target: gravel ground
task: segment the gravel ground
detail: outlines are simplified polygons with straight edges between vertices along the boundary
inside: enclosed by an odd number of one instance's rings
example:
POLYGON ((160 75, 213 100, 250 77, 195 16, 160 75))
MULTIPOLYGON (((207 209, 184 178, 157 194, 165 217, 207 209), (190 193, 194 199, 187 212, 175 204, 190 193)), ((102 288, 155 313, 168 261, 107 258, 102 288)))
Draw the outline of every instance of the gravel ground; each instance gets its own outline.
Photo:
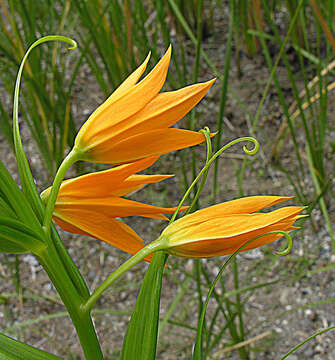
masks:
MULTIPOLYGON (((242 294, 242 299, 245 303, 244 321, 247 331, 245 337, 251 349, 251 359, 269 360, 278 358, 292 347, 320 329, 333 325, 335 321, 334 303, 335 295, 334 269, 316 271, 335 263, 331 254, 330 240, 318 207, 313 213, 316 232, 311 229, 310 222, 306 222, 304 229, 296 234, 293 252, 285 258, 274 257, 269 247, 238 256, 241 287, 277 280, 273 285, 242 294)), ((32 255, 19 256, 20 280, 24 297, 17 296, 15 285, 15 256, 0 254, 0 325, 4 333, 68 359, 82 359, 80 348, 73 328, 55 291, 41 267, 32 255)), ((140 283, 148 265, 140 263, 99 300, 95 317, 96 327, 107 359, 117 359, 125 330, 135 302, 140 283)), ((261 153, 247 169, 243 187, 245 195, 264 194, 290 195, 294 193, 284 174, 274 169, 269 161, 271 142, 281 123, 282 116, 275 90, 271 89, 263 110, 258 137, 261 144, 261 153)), ((107 245, 92 239, 62 233, 62 238, 92 290, 126 259, 127 255, 107 245)), ((239 80, 234 63, 230 76, 230 84, 251 112, 255 113, 269 75, 262 56, 257 56, 251 59, 242 54, 243 77, 239 80)), ((172 168, 177 176, 161 184, 155 184, 133 195, 132 199, 164 206, 176 204, 181 195, 182 179, 179 154, 174 153, 162 157, 152 168, 153 173, 170 173, 172 168)), ((167 324, 160 337, 157 359, 190 359, 194 334, 193 330, 167 324)), ((103 99, 88 68, 83 66, 76 84, 75 96, 72 108, 79 125, 103 99)), ((170 258, 163 284, 161 314, 163 318, 181 288, 176 283, 183 283, 193 271, 194 261, 170 258)), ((237 145, 232 153, 226 154, 221 162, 219 177, 220 183, 218 202, 238 197, 238 185, 233 174, 243 155, 241 148, 237 145)), ((335 360, 334 332, 328 332, 311 341, 287 359, 293 360, 335 360)), ((248 120, 234 99, 229 97, 226 110, 224 143, 236 137, 249 135, 248 120)), ((195 282, 191 279, 188 289, 170 319, 196 326, 197 299, 195 282)), ((21 128, 25 149, 29 156, 30 163, 40 191, 48 184, 37 150, 24 123, 21 128)), ((199 108, 202 113, 199 127, 205 124, 214 130, 218 110, 219 88, 217 84, 199 108)), ((148 242, 161 231, 163 224, 155 220, 128 219, 132 226, 148 242)), ((230 338, 224 335, 211 354, 211 359, 239 359, 237 350, 228 351, 230 338)), ((15 159, 4 139, 0 136, 0 160, 6 165, 16 181, 18 181, 15 159)), ((219 32, 210 39, 208 51, 216 54, 217 66, 222 69, 224 50, 222 36, 219 32)), ((281 157, 284 166, 294 171, 296 161, 292 149, 292 144, 288 143, 281 157)), ((213 281, 224 258, 202 261, 213 281)), ((280 79, 290 97, 290 89, 284 68, 279 66, 280 79)), ((234 289, 231 271, 227 271, 223 279, 227 291, 234 289)), ((210 176, 208 185, 204 192, 202 206, 206 206, 211 185, 210 176)), ((329 94, 329 118, 334 119, 333 95, 329 94)), ((213 331, 219 332, 226 321, 219 316, 213 331)), ((311 178, 305 177, 303 186, 312 188, 311 178)), ((335 203, 329 203, 329 212, 333 220, 335 203)), ((200 75, 205 79, 213 77, 208 69, 200 75)), ((213 313, 214 303, 210 302, 208 316, 213 313)), ((204 157, 204 148, 199 148, 199 158, 204 157)), ((328 174, 333 172, 333 162, 329 163, 328 174)), ((297 139, 302 145, 304 140, 302 134, 297 139)))

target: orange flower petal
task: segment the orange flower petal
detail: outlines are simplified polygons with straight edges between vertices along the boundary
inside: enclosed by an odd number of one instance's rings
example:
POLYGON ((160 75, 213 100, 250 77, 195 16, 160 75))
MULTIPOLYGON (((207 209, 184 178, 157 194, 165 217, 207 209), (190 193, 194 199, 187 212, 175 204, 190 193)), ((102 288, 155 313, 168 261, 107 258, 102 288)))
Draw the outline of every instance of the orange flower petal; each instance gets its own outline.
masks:
MULTIPOLYGON (((295 206, 285 207, 266 213, 243 213, 244 211, 251 212, 261 208, 269 206, 288 199, 287 197, 264 196, 239 199, 200 210, 192 214, 181 218, 169 225, 161 234, 162 240, 166 242, 167 251, 172 254, 183 257, 194 257, 198 258, 224 255, 231 254, 244 244, 249 241, 259 236, 272 231, 289 231, 296 228, 292 225, 296 220, 305 215, 299 215, 304 207, 295 206), (232 206, 235 203, 236 207, 232 206), (254 207, 252 210, 252 203, 254 207)), ((282 234, 271 234, 262 236, 248 244, 242 251, 249 250, 266 244, 281 238, 282 234)))
POLYGON ((184 222, 190 221, 199 220, 203 217, 203 215, 207 218, 225 215, 234 214, 247 214, 261 210, 287 200, 291 199, 293 197, 273 196, 249 196, 229 201, 206 208, 202 209, 191 214, 184 218, 184 222))
POLYGON ((214 79, 207 82, 193 85, 174 91, 160 93, 141 110, 129 118, 128 118, 123 121, 105 128, 99 134, 101 143, 109 138, 118 136, 118 140, 152 130, 167 128, 174 124, 188 113, 205 95, 216 79, 214 79))
POLYGON ((120 164, 133 161, 150 156, 158 156, 173 151, 199 144, 205 141, 205 136, 201 133, 185 130, 170 128, 150 131, 128 138, 122 141, 111 144, 110 142, 103 143, 95 147, 89 152, 87 152, 87 160, 93 159, 97 162, 120 164))
MULTIPOLYGON (((175 212, 176 208, 164 208, 128 200, 120 197, 149 183, 153 183, 171 177, 171 175, 139 175, 133 174, 146 168, 156 161, 158 157, 149 157, 139 161, 115 167, 111 169, 78 177, 64 181, 60 187, 53 213, 54 220, 66 231, 90 236, 109 243, 123 250, 133 254, 143 247, 142 241, 134 231, 126 225, 116 219, 121 217, 138 216, 164 220, 169 220, 164 214, 175 212)), ((47 202, 50 192, 50 187, 41 193, 42 202, 47 202)), ((188 207, 182 207, 180 211, 184 210, 188 207)), ((149 261, 151 257, 144 259, 149 261)))
POLYGON ((102 109, 97 109, 90 117, 79 131, 75 141, 75 145, 82 149, 88 149, 94 146, 94 142, 99 141, 98 133, 102 130, 111 125, 122 121, 133 115, 140 110, 155 97, 162 87, 165 81, 171 56, 171 45, 166 53, 150 73, 141 81, 135 85, 130 87, 108 102, 107 106, 102 105, 102 109))
MULTIPOLYGON (((68 199, 65 201, 57 200, 54 212, 55 215, 59 217, 69 218, 79 209, 86 209, 93 213, 108 213, 109 216, 114 218, 117 217, 140 216, 145 217, 159 216, 165 213, 169 214, 174 212, 176 208, 165 208, 146 204, 122 198, 111 196, 103 198, 77 199, 68 199)), ((182 208, 185 210, 186 206, 182 208)))
POLYGON ((121 84, 104 103, 103 106, 107 106, 112 102, 116 100, 119 97, 126 91, 136 84, 144 72, 147 66, 151 54, 149 51, 149 53, 144 61, 132 74, 128 76, 126 80, 121 83, 121 84))
POLYGON ((163 231, 162 235, 171 236, 173 233, 173 240, 171 240, 171 244, 176 243, 180 244, 195 240, 204 240, 214 238, 227 238, 236 236, 260 229, 284 220, 284 219, 296 216, 302 211, 302 207, 290 206, 267 213, 241 214, 229 215, 222 215, 224 216, 214 218, 208 217, 200 223, 190 226, 187 224, 185 228, 183 225, 182 218, 173 223, 163 231), (164 232, 169 229, 166 234, 164 232))
POLYGON ((270 243, 284 237, 280 234, 271 234, 262 236, 255 240, 257 236, 264 234, 268 232, 280 230, 281 231, 290 231, 297 228, 292 226, 291 226, 297 218, 291 218, 285 222, 273 224, 247 233, 236 236, 193 242, 189 243, 177 248, 178 253, 181 252, 185 254, 192 253, 194 257, 211 257, 231 254, 233 253, 244 244, 250 240, 255 239, 244 247, 241 252, 253 249, 270 243))
MULTIPOLYGON (((55 216, 54 218, 57 224, 62 227, 66 231, 86 235, 103 241, 131 254, 134 254, 144 247, 142 239, 128 226, 104 213, 98 214, 85 209, 77 209, 77 211, 71 215, 71 219, 55 216)), ((145 258, 146 262, 151 260, 152 256, 145 258)))
MULTIPOLYGON (((152 165, 159 157, 149 157, 139 161, 115 167, 104 171, 96 172, 63 181, 61 186, 61 190, 58 197, 63 199, 67 197, 72 198, 76 197, 80 198, 89 197, 99 197, 112 195, 113 191, 128 185, 124 184, 125 179, 129 178, 132 174, 145 169, 152 165)), ((170 175, 166 175, 166 177, 170 177, 170 175)))
POLYGON ((159 93, 165 81, 171 56, 171 46, 154 68, 144 79, 138 82, 147 65, 149 58, 124 81, 119 87, 89 118, 79 131, 75 141, 75 145, 72 150, 72 154, 76 160, 80 160, 104 163, 120 164, 129 163, 140 159, 199 144, 202 140, 200 136, 189 133, 175 133, 166 130, 172 125, 179 120, 193 107, 198 103, 213 84, 214 80, 189 86, 176 91, 159 93), (175 143, 175 146, 165 146, 159 151, 155 148, 152 154, 148 149, 148 141, 153 141, 150 136, 161 136, 161 140, 171 143, 175 143), (140 150, 137 146, 144 144, 145 155, 139 157, 136 153, 140 150), (115 151, 120 147, 122 153, 122 160, 115 151), (166 134, 161 132, 165 128, 166 134), (127 151, 128 156, 124 156, 127 151), (173 134, 175 138, 171 139, 173 134), (123 146, 127 147, 126 151, 123 146))
POLYGON ((159 182, 165 180, 174 176, 175 175, 133 175, 128 178, 121 184, 117 187, 114 188, 110 195, 117 196, 123 196, 131 193, 141 188, 145 185, 147 184, 159 182))

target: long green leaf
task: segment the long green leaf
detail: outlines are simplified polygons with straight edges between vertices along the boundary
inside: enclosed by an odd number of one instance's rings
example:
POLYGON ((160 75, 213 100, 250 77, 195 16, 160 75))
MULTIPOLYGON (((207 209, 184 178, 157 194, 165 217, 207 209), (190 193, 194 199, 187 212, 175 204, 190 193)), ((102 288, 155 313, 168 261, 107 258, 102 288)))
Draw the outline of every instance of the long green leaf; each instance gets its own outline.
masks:
MULTIPOLYGON (((24 64, 30 52, 38 45, 50 41, 60 41, 68 43, 73 47, 69 48, 73 50, 76 46, 76 42, 69 38, 58 35, 52 36, 45 36, 34 42, 27 51, 22 61, 17 77, 15 88, 13 112, 13 127, 15 151, 17 160, 19 173, 23 192, 29 200, 34 211, 41 221, 43 218, 44 212, 44 208, 34 182, 27 159, 24 152, 19 129, 18 118, 18 106, 20 85, 24 64)), ((88 291, 84 281, 79 273, 72 260, 58 236, 55 229, 53 227, 52 234, 52 239, 56 242, 57 252, 62 254, 61 258, 74 284, 83 296, 88 296, 88 291)), ((24 211, 25 206, 22 207, 24 211)))
POLYGON ((40 215, 43 213, 43 207, 30 170, 29 164, 24 152, 20 132, 18 118, 19 94, 22 74, 24 65, 31 51, 37 46, 42 43, 50 41, 62 41, 71 45, 73 50, 76 46, 76 42, 71 39, 63 36, 58 36, 45 36, 34 42, 27 51, 22 61, 19 69, 15 86, 13 110, 13 131, 15 151, 18 167, 22 188, 24 193, 31 203, 36 213, 40 215))
POLYGON ((10 217, 0 216, 0 252, 13 253, 17 254, 31 252, 38 252, 41 248, 45 246, 44 241, 40 239, 39 234, 35 231, 23 223, 10 217))
POLYGON ((154 256, 145 275, 129 325, 125 337, 122 349, 121 360, 155 360, 158 333, 159 311, 162 279, 165 263, 167 259, 167 255, 158 251, 154 256))
POLYGON ((62 358, 51 354, 28 345, 13 339, 2 334, 0 334, 0 360, 58 360, 62 358))
POLYGON ((13 210, 3 215, 10 216, 14 213, 16 217, 23 222, 27 223, 36 229, 40 229, 42 233, 42 230, 40 224, 29 203, 14 180, 9 173, 0 160, 0 198, 2 199, 1 204, 3 209, 5 205, 13 210))

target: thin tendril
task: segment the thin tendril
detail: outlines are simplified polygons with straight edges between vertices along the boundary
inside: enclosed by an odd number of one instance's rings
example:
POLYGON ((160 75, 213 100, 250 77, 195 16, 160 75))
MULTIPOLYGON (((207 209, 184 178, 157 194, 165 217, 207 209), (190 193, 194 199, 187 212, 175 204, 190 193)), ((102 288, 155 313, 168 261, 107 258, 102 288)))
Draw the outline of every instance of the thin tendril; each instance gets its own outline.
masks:
MULTIPOLYGON (((204 186, 206 182, 209 170, 209 167, 203 174, 200 185, 194 198, 190 206, 185 213, 185 215, 189 214, 192 210, 196 204, 199 197, 204 186)), ((212 155, 212 146, 210 134, 210 131, 208 127, 204 127, 204 129, 201 129, 199 132, 204 134, 206 138, 207 150, 206 164, 209 162, 212 155)))
POLYGON ((212 146, 210 134, 210 130, 206 125, 203 130, 202 128, 199 132, 204 134, 206 138, 207 152, 206 164, 210 159, 210 158, 212 155, 212 146))
MULTIPOLYGON (((292 238, 286 231, 273 231, 262 234, 254 238, 249 240, 242 245, 232 254, 229 257, 222 266, 216 277, 212 283, 207 295, 200 317, 199 324, 203 324, 205 319, 206 310, 211 296, 214 290, 215 286, 221 277, 224 271, 227 267, 237 255, 240 252, 249 244, 258 239, 264 236, 274 234, 281 234, 287 238, 288 244, 287 248, 279 252, 275 252, 276 255, 282 256, 288 254, 292 248, 293 243, 292 238)), ((196 342, 195 347, 195 351, 200 352, 199 347, 201 343, 202 334, 202 330, 203 326, 199 326, 198 329, 196 342)))
POLYGON ((234 140, 228 143, 215 153, 205 165, 194 180, 183 196, 170 220, 169 225, 175 220, 178 213, 181 207, 189 195, 192 189, 196 184, 199 180, 202 175, 208 170, 212 162, 226 150, 232 146, 240 142, 246 141, 250 142, 254 145, 252 149, 248 149, 244 144, 243 150, 247 155, 253 155, 257 153, 259 149, 259 143, 255 138, 251 137, 243 137, 234 140))
POLYGON ((300 348, 302 346, 319 335, 320 335, 332 330, 335 330, 335 326, 332 326, 325 329, 323 329, 317 332, 306 339, 297 345, 288 352, 283 356, 279 359, 282 360, 286 359, 290 355, 300 348))
POLYGON ((13 112, 13 134, 15 151, 22 188, 24 192, 32 203, 33 206, 36 211, 41 213, 42 211, 41 205, 39 201, 38 194, 30 168, 29 164, 24 152, 20 132, 18 119, 19 99, 20 88, 22 75, 25 63, 31 51, 40 44, 50 41, 60 41, 65 42, 71 45, 70 49, 74 49, 77 47, 77 43, 73 40, 67 37, 58 35, 51 35, 40 38, 29 47, 22 60, 19 69, 16 80, 14 93, 13 112))
POLYGON ((293 241, 291 236, 288 232, 277 230, 279 231, 275 231, 267 233, 268 234, 276 233, 281 234, 286 238, 287 242, 287 247, 282 250, 278 251, 274 251, 274 255, 280 256, 284 256, 288 255, 291 251, 293 246, 293 241))

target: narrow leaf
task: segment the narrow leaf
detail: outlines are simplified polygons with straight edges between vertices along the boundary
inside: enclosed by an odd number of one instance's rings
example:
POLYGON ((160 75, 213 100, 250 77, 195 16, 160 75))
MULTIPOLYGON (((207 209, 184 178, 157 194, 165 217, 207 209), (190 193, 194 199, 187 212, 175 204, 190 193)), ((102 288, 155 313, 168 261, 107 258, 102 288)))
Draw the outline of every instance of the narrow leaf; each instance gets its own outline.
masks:
POLYGON ((145 275, 129 325, 125 337, 122 349, 121 360, 154 360, 156 356, 156 351, 158 332, 159 313, 162 279, 165 263, 167 259, 167 254, 158 251, 154 256, 145 275))
POLYGON ((7 207, 11 208, 12 212, 9 211, 5 216, 11 216, 14 211, 16 217, 24 222, 29 224, 36 229, 40 228, 42 233, 42 230, 40 224, 27 199, 22 192, 18 186, 1 161, 0 162, 0 198, 2 198, 2 207, 4 207, 7 203, 7 207))
POLYGON ((37 46, 42 43, 50 41, 62 41, 71 45, 73 50, 76 46, 76 44, 72 39, 62 36, 55 35, 53 36, 45 36, 34 42, 27 51, 22 60, 18 73, 15 86, 13 109, 13 131, 15 152, 22 188, 24 193, 31 203, 34 210, 41 217, 43 213, 44 209, 37 190, 35 184, 28 162, 24 152, 20 133, 18 117, 19 95, 21 79, 24 65, 30 52, 37 46))
POLYGON ((28 345, 13 339, 2 334, 0 334, 0 360, 42 360, 40 359, 47 360, 57 360, 61 359, 61 358, 51 354, 28 345))
POLYGON ((0 216, 0 252, 13 253, 17 254, 31 252, 38 252, 41 248, 45 246, 44 241, 40 239, 39 234, 35 231, 23 223, 10 217, 0 216))

